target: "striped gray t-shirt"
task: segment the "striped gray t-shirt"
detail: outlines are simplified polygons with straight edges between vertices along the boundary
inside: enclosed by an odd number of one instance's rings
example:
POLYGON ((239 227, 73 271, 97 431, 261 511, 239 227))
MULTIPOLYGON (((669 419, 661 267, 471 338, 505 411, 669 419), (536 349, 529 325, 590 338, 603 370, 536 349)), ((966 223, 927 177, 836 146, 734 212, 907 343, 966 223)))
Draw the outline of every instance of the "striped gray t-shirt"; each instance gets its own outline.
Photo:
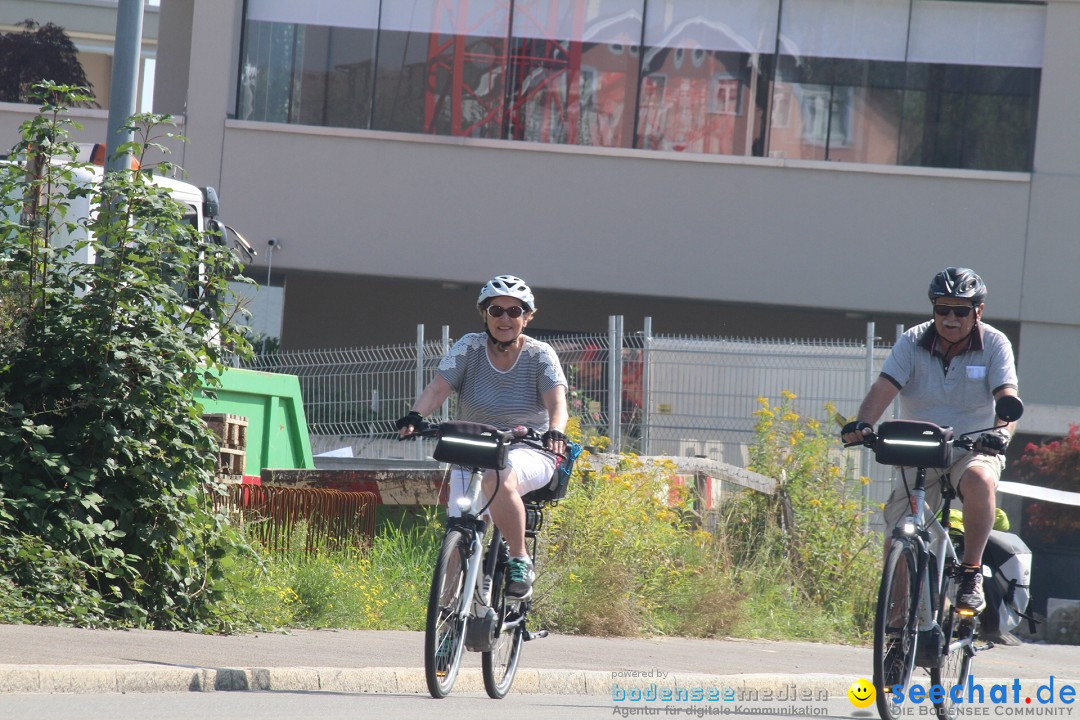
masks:
POLYGON ((490 424, 504 430, 521 424, 542 432, 549 428, 549 417, 543 398, 545 393, 558 385, 567 386, 567 381, 556 353, 550 345, 523 334, 524 345, 514 366, 505 372, 494 369, 486 352, 487 336, 483 333, 470 333, 457 341, 440 363, 438 372, 458 393, 459 404, 458 419, 490 424))

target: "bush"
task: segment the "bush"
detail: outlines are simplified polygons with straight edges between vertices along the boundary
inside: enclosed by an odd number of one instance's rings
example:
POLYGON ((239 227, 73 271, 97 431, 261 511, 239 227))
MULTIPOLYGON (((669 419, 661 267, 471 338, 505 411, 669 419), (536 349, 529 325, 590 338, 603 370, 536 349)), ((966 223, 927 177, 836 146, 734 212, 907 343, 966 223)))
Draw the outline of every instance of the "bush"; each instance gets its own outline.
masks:
POLYGON ((574 484, 564 501, 547 513, 538 577, 537 608, 543 622, 561 630, 596 635, 673 634, 697 636, 723 635, 737 618, 738 597, 729 584, 724 556, 710 534, 693 528, 686 489, 672 483, 674 465, 666 464, 647 465, 632 455, 625 456, 574 484))
MULTIPOLYGON (((14 606, 27 607, 21 619, 88 625, 108 624, 171 628, 217 627, 229 608, 222 590, 222 560, 240 541, 213 509, 206 488, 213 488, 216 440, 203 422, 195 396, 212 379, 230 351, 245 349, 229 322, 233 305, 227 282, 239 273, 237 261, 225 247, 184 221, 185 208, 148 181, 149 170, 109 173, 102 187, 88 187, 74 182, 76 148, 70 144, 65 102, 81 97, 71 87, 43 84, 41 112, 22 126, 22 139, 11 155, 27 163, 0 165, 0 262, 4 267, 3 305, 22 309, 0 328, 0 527, 7 548, 0 573, 14 606), (75 217, 70 211, 72 201, 89 195, 101 210, 93 217, 75 217), (73 252, 91 243, 97 252, 98 263, 76 263, 73 252), (57 236, 87 232, 93 239, 55 248, 57 236)), ((134 117, 128 127, 139 141, 122 149, 145 161, 163 118, 147 115, 134 117)))
MULTIPOLYGON (((778 480, 777 495, 747 497, 733 508, 739 518, 734 524, 739 557, 752 564, 772 566, 787 579, 794 602, 821 609, 827 618, 832 618, 841 633, 861 636, 868 632, 872 623, 874 598, 880 569, 880 542, 876 533, 868 531, 870 512, 861 495, 869 478, 854 480, 834 433, 827 432, 822 421, 796 413, 794 393, 784 392, 780 404, 775 406, 766 398, 759 398, 750 469, 778 480)), ((829 403, 824 407, 829 418, 835 411, 829 403)))

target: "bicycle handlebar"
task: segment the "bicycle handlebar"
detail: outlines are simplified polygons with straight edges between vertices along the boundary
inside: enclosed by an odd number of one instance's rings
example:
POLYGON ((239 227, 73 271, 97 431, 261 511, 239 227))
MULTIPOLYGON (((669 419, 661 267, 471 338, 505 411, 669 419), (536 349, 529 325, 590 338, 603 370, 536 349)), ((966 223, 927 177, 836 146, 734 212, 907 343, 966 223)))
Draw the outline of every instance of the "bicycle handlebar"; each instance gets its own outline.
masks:
MULTIPOLYGON (((970 451, 975 450, 975 446, 978 441, 974 436, 978 434, 991 431, 996 429, 1000 426, 972 431, 958 436, 947 441, 951 446, 970 451)), ((843 443, 844 448, 863 446, 872 449, 876 449, 880 437, 877 433, 870 431, 864 435, 863 441, 859 441, 852 443, 843 443)), ((987 448, 981 448, 975 451, 981 454, 993 456, 1001 454, 999 451, 987 448)))
MULTIPOLYGON (((542 434, 535 429, 520 425, 508 430, 497 431, 496 437, 504 443, 509 444, 523 444, 556 457, 564 458, 565 454, 557 453, 543 445, 542 434)), ((407 436, 399 436, 398 440, 404 440, 413 437, 431 437, 438 438, 443 428, 444 423, 435 423, 425 422, 425 427, 417 430, 407 436)))

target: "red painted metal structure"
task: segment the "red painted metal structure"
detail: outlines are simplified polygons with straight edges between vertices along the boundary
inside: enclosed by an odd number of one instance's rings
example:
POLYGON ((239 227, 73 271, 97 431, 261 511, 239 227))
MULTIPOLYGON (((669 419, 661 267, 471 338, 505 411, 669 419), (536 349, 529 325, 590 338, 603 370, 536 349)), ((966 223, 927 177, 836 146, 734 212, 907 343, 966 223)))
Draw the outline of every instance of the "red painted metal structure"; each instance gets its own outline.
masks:
POLYGON ((449 134, 456 136, 502 137, 501 128, 508 127, 506 137, 524 140, 528 113, 541 118, 538 139, 543 142, 557 141, 555 118, 566 118, 561 124, 568 134, 561 141, 570 144, 578 144, 581 84, 582 42, 569 39, 584 37, 586 3, 573 0, 550 0, 545 17, 534 16, 524 2, 513 6, 510 0, 488 0, 489 11, 470 19, 468 0, 437 0, 432 28, 452 28, 452 35, 431 32, 428 49, 427 86, 425 97, 425 131, 434 133, 449 109, 449 134), (527 29, 523 36, 515 37, 508 31, 503 39, 478 35, 476 31, 500 15, 505 16, 505 24, 527 29), (569 2, 572 9, 570 38, 560 38, 557 33, 559 2, 569 2), (501 77, 501 93, 484 93, 481 86, 494 87, 501 77), (473 104, 481 109, 466 118, 465 103, 473 104), (493 125, 492 132, 483 131, 493 125), (477 78, 470 84, 469 76, 477 78))

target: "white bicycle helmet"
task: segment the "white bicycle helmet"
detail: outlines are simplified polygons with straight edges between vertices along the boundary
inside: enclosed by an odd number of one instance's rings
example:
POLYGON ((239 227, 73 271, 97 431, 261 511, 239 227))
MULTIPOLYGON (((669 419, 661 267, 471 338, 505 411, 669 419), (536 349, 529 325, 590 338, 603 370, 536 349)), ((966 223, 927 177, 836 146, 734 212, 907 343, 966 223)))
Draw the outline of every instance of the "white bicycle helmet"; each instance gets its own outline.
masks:
POLYGON ((511 275, 498 275, 485 284, 481 290, 477 302, 477 306, 482 306, 485 301, 501 296, 507 296, 515 298, 521 301, 527 311, 532 311, 536 309, 533 293, 525 281, 518 277, 511 275))

